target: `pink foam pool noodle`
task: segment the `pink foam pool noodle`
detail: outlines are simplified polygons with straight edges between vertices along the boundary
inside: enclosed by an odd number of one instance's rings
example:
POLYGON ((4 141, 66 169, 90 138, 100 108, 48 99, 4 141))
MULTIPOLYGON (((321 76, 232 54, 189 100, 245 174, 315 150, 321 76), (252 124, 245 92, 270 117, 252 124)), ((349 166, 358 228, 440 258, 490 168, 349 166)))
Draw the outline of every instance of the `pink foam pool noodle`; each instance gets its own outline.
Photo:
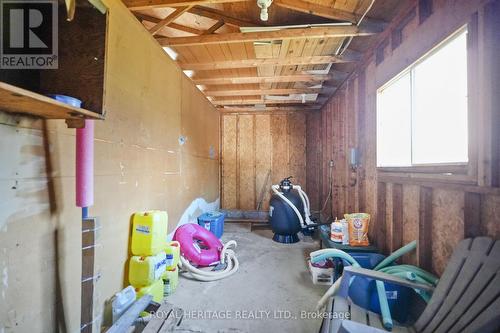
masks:
POLYGON ((94 120, 85 120, 85 127, 76 129, 76 205, 79 207, 88 207, 93 205, 94 201, 94 120))

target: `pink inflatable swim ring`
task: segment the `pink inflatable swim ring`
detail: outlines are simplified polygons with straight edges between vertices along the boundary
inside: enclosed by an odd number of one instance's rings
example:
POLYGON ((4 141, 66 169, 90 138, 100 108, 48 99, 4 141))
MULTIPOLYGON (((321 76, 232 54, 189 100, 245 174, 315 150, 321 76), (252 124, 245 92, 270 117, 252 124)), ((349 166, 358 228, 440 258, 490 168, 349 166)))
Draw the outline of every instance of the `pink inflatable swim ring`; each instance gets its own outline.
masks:
POLYGON ((173 239, 179 242, 182 256, 193 264, 200 266, 209 266, 218 263, 220 260, 220 253, 223 247, 223 246, 219 239, 211 232, 197 224, 185 224, 178 228, 175 233, 173 239))

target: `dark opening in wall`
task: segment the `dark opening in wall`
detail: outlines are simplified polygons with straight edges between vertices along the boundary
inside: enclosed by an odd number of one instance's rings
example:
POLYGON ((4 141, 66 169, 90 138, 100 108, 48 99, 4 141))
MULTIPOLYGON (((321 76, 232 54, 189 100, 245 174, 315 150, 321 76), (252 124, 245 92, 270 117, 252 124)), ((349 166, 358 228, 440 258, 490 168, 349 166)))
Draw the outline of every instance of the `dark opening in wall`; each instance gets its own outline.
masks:
POLYGON ((395 49, 402 43, 403 37, 403 31, 408 24, 415 18, 416 14, 416 10, 414 9, 408 14, 394 30, 392 33, 391 41, 391 45, 393 51, 395 49))
POLYGON ((419 0, 418 2, 419 22, 420 24, 424 22, 432 13, 433 5, 433 1, 431 0, 419 0))

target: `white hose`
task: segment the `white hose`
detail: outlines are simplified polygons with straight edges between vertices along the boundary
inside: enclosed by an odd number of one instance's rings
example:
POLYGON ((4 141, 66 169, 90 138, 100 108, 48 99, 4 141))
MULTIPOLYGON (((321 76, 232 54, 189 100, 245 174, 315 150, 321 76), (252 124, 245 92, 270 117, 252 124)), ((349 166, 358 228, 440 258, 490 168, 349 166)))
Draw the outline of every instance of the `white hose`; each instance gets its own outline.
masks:
POLYGON ((313 223, 310 219, 310 214, 311 216, 310 209, 310 204, 309 199, 307 195, 301 188, 301 186, 297 185, 293 185, 293 189, 295 189, 298 191, 299 195, 300 196, 303 203, 304 208, 305 222, 306 225, 309 225, 313 223))
POLYGON ((334 296, 338 291, 340 287, 342 277, 341 277, 337 279, 327 291, 321 298, 318 302, 316 306, 316 311, 321 311, 326 305, 330 297, 334 296))
POLYGON ((220 260, 222 264, 227 263, 227 265, 225 269, 221 271, 208 271, 199 269, 195 267, 186 259, 181 255, 180 258, 180 266, 191 274, 191 276, 197 280, 206 282, 219 280, 227 277, 233 274, 237 271, 239 267, 239 263, 236 256, 234 251, 230 247, 234 245, 235 248, 237 245, 236 241, 232 240, 224 244, 221 254, 221 258, 220 260))

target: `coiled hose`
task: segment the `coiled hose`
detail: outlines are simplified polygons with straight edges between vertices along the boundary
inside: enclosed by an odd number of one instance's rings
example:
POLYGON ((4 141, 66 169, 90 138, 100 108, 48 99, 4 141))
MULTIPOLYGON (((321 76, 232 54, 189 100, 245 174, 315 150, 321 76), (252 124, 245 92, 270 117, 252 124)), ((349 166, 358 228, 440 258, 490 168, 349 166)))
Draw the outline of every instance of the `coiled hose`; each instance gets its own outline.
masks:
MULTIPOLYGON (((406 265, 388 266, 400 257, 416 248, 417 242, 413 241, 394 252, 377 265, 373 270, 379 271, 393 275, 423 284, 432 285, 437 285, 439 279, 430 273, 417 267, 410 265, 406 265)), ((354 258, 344 251, 336 249, 323 249, 311 253, 311 263, 316 263, 327 259, 334 258, 344 259, 354 267, 361 267, 354 258)), ((386 329, 391 330, 393 326, 392 320, 385 291, 385 284, 381 281, 376 281, 376 288, 381 309, 383 325, 386 329)), ((335 295, 340 287, 342 277, 337 279, 318 302, 316 308, 319 311, 324 308, 329 298, 335 295)), ((419 290, 415 290, 427 303, 431 296, 429 293, 419 290)))
POLYGON ((186 271, 189 272, 192 277, 197 280, 207 282, 219 280, 230 276, 235 273, 239 267, 239 263, 235 253, 231 248, 232 246, 237 247, 236 241, 232 240, 224 244, 220 257, 220 264, 228 264, 223 270, 219 271, 212 271, 202 270, 195 267, 186 259, 181 255, 180 258, 180 267, 186 271))

